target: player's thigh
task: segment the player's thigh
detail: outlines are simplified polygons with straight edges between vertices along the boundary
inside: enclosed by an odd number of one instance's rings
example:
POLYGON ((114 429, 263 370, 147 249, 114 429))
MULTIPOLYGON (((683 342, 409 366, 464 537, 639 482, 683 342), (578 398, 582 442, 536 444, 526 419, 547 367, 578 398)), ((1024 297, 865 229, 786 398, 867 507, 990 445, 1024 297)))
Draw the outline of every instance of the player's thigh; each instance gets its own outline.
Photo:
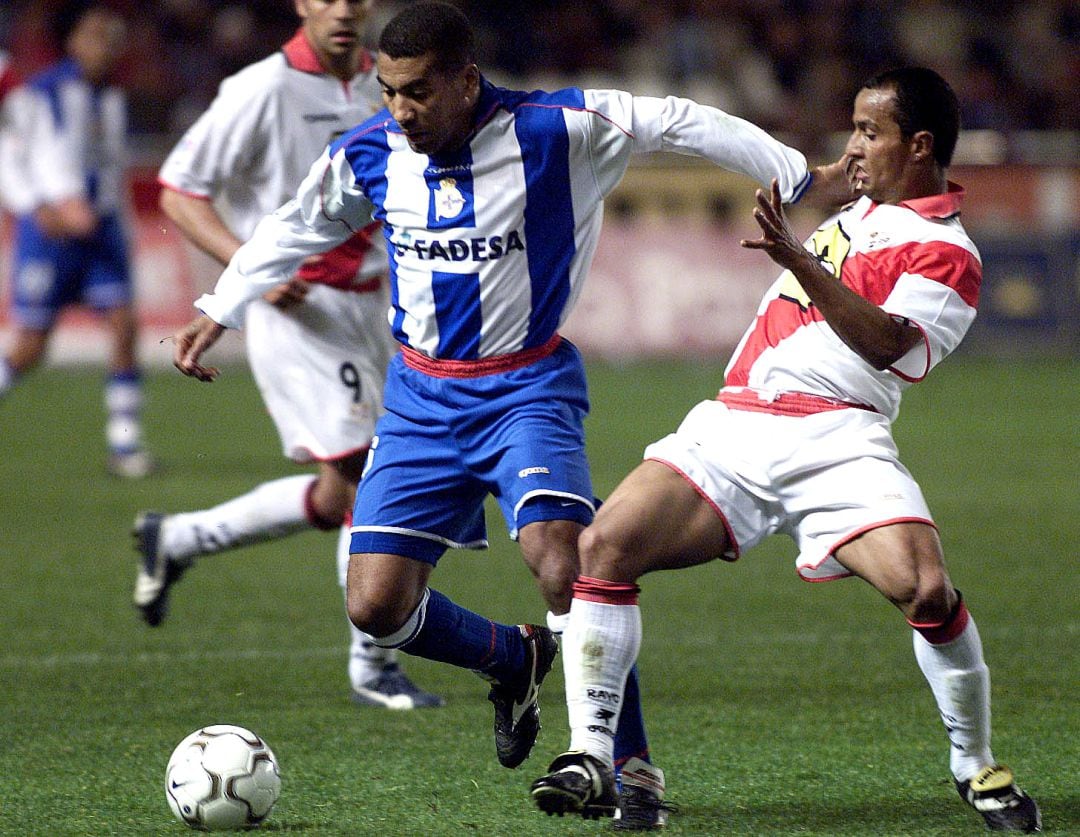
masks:
POLYGON ((646 460, 625 478, 601 507, 592 525, 585 530, 580 540, 582 575, 629 582, 650 571, 691 566, 704 563, 727 553, 732 547, 726 525, 715 506, 680 473, 661 462, 646 460))
POLYGON ((947 615, 948 603, 945 599, 951 587, 944 561, 939 535, 935 527, 925 522, 903 522, 876 527, 865 532, 837 549, 833 556, 843 567, 868 582, 906 612, 909 607, 919 608, 944 609, 947 615))

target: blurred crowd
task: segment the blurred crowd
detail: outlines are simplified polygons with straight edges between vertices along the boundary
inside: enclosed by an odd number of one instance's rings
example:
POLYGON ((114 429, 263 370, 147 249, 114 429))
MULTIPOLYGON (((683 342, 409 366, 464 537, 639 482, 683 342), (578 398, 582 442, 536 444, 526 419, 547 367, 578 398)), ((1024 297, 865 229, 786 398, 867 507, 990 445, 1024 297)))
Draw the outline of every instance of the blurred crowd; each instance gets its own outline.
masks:
MULTIPOLYGON (((456 0, 478 29, 481 67, 496 83, 548 87, 570 83, 586 86, 613 86, 643 94, 679 94, 718 106, 791 137, 807 150, 818 149, 827 133, 847 130, 852 96, 863 80, 878 70, 904 62, 932 66, 952 82, 961 101, 964 126, 1008 132, 1023 129, 1080 130, 1080 5, 1074 0, 796 0, 456 0)), ((122 65, 121 81, 129 91, 133 130, 138 133, 176 136, 210 103, 220 79, 277 48, 297 27, 291 0, 115 0, 130 17, 130 47, 122 65)), ((0 7, 0 41, 24 73, 44 64, 56 53, 48 35, 48 17, 64 0, 6 0, 0 7)), ((377 0, 369 38, 373 43, 381 25, 408 0, 377 0)))

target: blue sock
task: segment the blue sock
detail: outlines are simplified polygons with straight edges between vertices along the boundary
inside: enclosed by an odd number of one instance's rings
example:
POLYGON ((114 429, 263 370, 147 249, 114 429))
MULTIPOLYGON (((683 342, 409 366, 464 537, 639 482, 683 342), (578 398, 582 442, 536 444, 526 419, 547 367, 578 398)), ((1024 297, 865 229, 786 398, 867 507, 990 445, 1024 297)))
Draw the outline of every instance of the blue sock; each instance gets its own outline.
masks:
POLYGON ((441 593, 430 589, 422 625, 416 634, 398 648, 406 653, 472 670, 497 681, 509 681, 518 676, 525 665, 525 645, 519 627, 496 623, 457 605, 441 593))
POLYGON ((628 673, 614 744, 614 761, 617 773, 627 761, 634 757, 650 762, 649 751, 641 704, 636 663, 628 673))

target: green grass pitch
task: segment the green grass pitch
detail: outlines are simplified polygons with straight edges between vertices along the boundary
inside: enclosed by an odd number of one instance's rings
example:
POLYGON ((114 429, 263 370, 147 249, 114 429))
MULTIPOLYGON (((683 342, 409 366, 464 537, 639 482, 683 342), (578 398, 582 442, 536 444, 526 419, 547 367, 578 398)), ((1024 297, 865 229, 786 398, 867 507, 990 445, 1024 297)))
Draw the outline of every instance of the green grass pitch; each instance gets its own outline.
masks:
MULTIPOLYGON (((164 800, 163 769, 174 744, 199 725, 218 722, 249 726, 266 738, 280 759, 284 789, 265 831, 325 835, 577 835, 609 833, 610 824, 545 818, 530 806, 526 788, 568 741, 559 666, 545 685, 543 732, 531 759, 515 772, 498 767, 485 685, 469 673, 410 658, 405 663, 416 681, 447 696, 446 709, 409 713, 354 708, 347 699, 343 610, 333 564, 334 536, 313 533, 202 560, 176 588, 169 619, 157 630, 143 626, 130 602, 135 561, 128 530, 137 509, 183 510, 221 501, 270 477, 292 473, 246 371, 231 367, 210 387, 162 370, 149 377, 146 433, 164 469, 146 482, 121 482, 105 477, 100 371, 52 368, 33 375, 0 404, 0 835, 182 834, 164 800)), ((981 819, 959 802, 947 775, 946 740, 901 617, 863 582, 810 585, 796 579, 790 542, 774 538, 734 565, 718 564, 644 579, 641 672, 654 755, 668 776, 672 834, 949 835, 982 833, 981 819)), ((957 357, 908 392, 896 432, 904 460, 922 484, 942 531, 949 567, 978 621, 992 672, 996 752, 1042 805, 1047 834, 1080 834, 1080 481, 1078 475, 1080 367, 1069 361, 999 361, 957 357)), ((591 367, 590 447, 597 491, 604 495, 636 463, 645 444, 673 428, 692 403, 715 393, 722 367, 657 364, 591 367)), ((437 588, 501 621, 541 621, 545 610, 500 520, 489 512, 490 551, 447 555, 433 579, 437 588)))

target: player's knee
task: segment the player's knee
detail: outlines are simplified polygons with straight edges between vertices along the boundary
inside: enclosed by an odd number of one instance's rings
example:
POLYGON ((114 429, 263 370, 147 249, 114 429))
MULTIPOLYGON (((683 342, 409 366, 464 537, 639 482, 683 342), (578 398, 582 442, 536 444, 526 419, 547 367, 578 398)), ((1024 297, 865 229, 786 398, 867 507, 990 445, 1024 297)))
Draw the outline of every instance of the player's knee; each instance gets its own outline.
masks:
POLYGON ((615 578, 625 564, 626 549, 622 538, 618 537, 599 519, 581 533, 578 542, 581 575, 599 578, 615 578))
POLYGON ((395 600, 370 596, 360 591, 349 589, 347 597, 347 614, 353 625, 363 632, 375 637, 382 637, 392 634, 405 622, 409 615, 408 611, 403 612, 399 603, 395 600))
POLYGON ((309 521, 314 527, 324 530, 334 530, 343 524, 352 507, 352 496, 340 487, 336 480, 327 478, 325 473, 321 472, 309 488, 305 500, 305 512, 309 521))
POLYGON ((937 624, 947 620, 956 603, 956 594, 947 577, 942 574, 927 578, 920 578, 904 614, 910 621, 920 624, 937 624))
POLYGON ((536 565, 532 567, 538 586, 547 606, 555 612, 565 612, 571 600, 573 584, 579 573, 576 556, 560 555, 551 555, 542 560, 536 565))

